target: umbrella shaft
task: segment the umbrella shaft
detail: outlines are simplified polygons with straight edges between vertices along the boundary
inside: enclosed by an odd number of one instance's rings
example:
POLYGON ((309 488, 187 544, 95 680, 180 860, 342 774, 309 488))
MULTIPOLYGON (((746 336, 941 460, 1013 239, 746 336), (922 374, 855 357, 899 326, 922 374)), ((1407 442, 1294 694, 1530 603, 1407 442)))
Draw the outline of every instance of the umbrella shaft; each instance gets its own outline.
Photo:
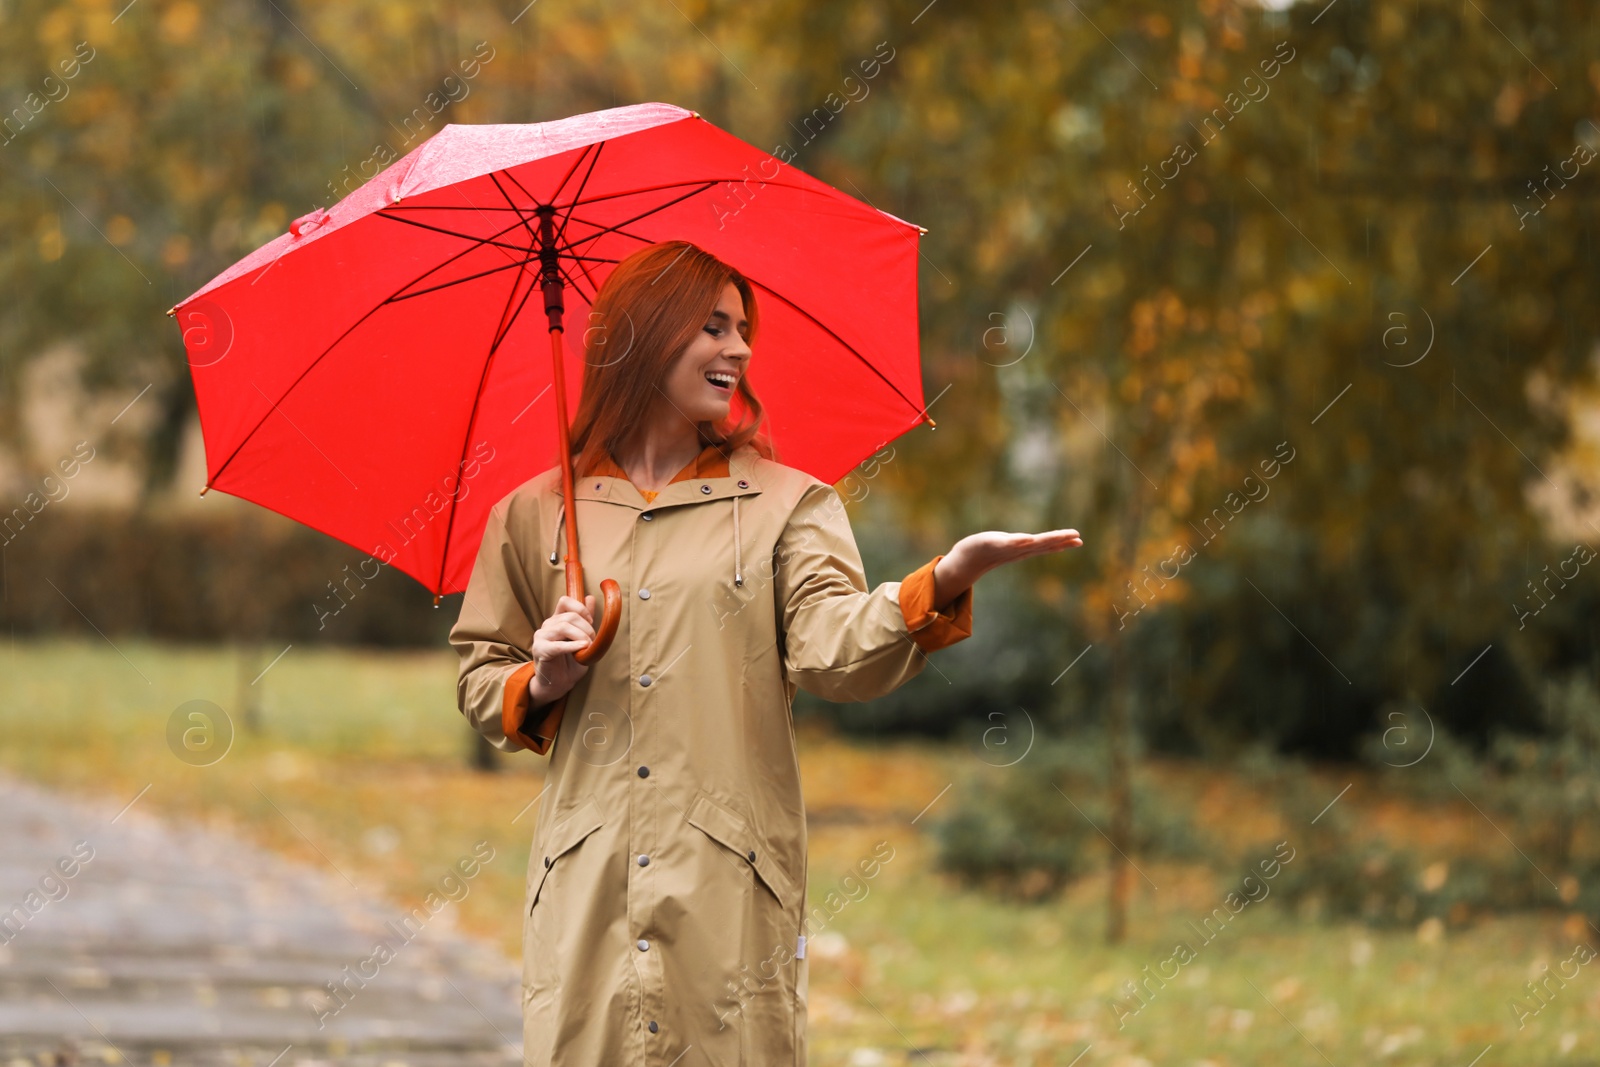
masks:
POLYGON ((566 564, 566 594, 582 603, 584 593, 582 566, 579 558, 578 535, 574 490, 575 481, 570 450, 570 439, 564 378, 563 331, 557 325, 550 332, 558 438, 564 498, 568 503, 565 527, 567 545, 566 564))

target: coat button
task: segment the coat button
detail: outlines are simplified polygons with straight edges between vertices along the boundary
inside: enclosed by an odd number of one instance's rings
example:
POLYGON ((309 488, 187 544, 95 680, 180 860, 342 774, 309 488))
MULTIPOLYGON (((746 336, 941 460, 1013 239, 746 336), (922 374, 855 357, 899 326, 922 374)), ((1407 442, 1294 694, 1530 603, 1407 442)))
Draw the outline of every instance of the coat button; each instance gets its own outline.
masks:
POLYGON ((638 593, 640 599, 648 600, 651 594, 648 588, 641 588, 638 593))
POLYGON ((551 866, 551 857, 547 855, 544 857, 543 862, 545 867, 548 868, 551 866))
POLYGON ((738 487, 742 489, 748 488, 749 484, 747 480, 740 479, 737 483, 738 487))
POLYGON ((652 683, 652 679, 649 674, 640 675, 639 684, 643 687, 649 687, 652 683))
POLYGON ((703 484, 701 487, 701 493, 709 495, 712 491, 712 487, 707 484, 703 484))
POLYGON ((636 942, 639 952, 647 951, 649 947, 649 943, 646 939, 641 939, 636 942))
POLYGON ((653 521, 653 512, 646 512, 642 513, 641 517, 643 521, 653 521))
POLYGON ((644 778, 648 777, 650 772, 648 767, 641 765, 637 772, 639 777, 644 778))
POLYGON ((640 854, 637 859, 638 864, 642 867, 648 865, 649 859, 648 855, 640 854))
POLYGON ((651 1033, 656 1033, 659 1029, 658 1023, 654 1020, 648 1022, 648 1028, 651 1033))
POLYGON ((750 862, 754 862, 756 858, 756 854, 754 850, 748 851, 747 857, 750 862))

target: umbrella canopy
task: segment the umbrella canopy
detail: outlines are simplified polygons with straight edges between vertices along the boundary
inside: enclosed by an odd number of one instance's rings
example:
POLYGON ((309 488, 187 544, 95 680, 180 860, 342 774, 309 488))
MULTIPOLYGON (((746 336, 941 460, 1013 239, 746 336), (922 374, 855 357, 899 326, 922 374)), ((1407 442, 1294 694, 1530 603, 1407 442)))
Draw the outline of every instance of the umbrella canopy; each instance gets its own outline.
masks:
POLYGON ((490 507, 518 485, 559 462, 550 336, 539 286, 540 208, 552 217, 564 287, 566 407, 575 409, 582 382, 584 332, 595 293, 616 263, 648 243, 688 239, 742 271, 757 291, 762 324, 748 378, 767 410, 769 430, 780 461, 832 483, 890 439, 926 420, 919 361, 916 274, 920 228, 862 203, 671 104, 649 103, 529 125, 449 125, 333 207, 296 219, 288 232, 248 255, 175 307, 191 367, 206 453, 208 487, 247 499, 329 534, 402 570, 439 595, 465 590, 490 507))

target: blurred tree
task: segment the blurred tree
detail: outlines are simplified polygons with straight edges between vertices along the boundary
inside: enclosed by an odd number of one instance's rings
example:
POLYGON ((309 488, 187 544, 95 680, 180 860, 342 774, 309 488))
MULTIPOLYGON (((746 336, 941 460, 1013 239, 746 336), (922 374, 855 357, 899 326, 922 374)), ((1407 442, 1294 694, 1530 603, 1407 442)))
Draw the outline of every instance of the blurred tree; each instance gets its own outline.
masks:
MULTIPOLYGON (((1566 609, 1594 586, 1591 570, 1525 626, 1514 607, 1572 547, 1551 550, 1529 496, 1567 445, 1573 412, 1548 400, 1594 377, 1596 125, 1595 11, 1576 0, 1525 0, 1490 10, 1440 1, 1301 3, 1279 12, 1228 0, 1107 5, 1065 0, 826 2, 428 6, 412 0, 367 0, 317 9, 275 0, 13 3, 0 7, 0 99, 15 117, 0 148, 0 274, 12 299, 0 314, 0 432, 14 438, 21 366, 57 339, 86 346, 89 383, 131 394, 153 381, 164 413, 147 448, 154 491, 192 403, 176 333, 159 313, 226 265, 446 121, 532 121, 652 98, 700 109, 753 144, 795 146, 797 167, 923 225, 925 355, 937 430, 910 435, 880 484, 898 489, 913 547, 942 548, 953 534, 992 525, 1078 526, 1086 548, 1030 566, 1035 596, 1059 621, 1021 646, 1041 687, 1094 646, 1057 688, 1060 717, 1085 704, 1169 750, 1215 750, 1252 741, 1348 757, 1384 702, 1403 696, 1486 726, 1531 714, 1517 676, 1575 661, 1595 645, 1566 609), (95 51, 69 82, 58 76, 81 41, 95 51), (33 111, 52 71, 71 92, 33 111), (494 51, 470 80, 460 67, 481 41, 494 51)), ((920 720, 960 719, 962 685, 920 720)))

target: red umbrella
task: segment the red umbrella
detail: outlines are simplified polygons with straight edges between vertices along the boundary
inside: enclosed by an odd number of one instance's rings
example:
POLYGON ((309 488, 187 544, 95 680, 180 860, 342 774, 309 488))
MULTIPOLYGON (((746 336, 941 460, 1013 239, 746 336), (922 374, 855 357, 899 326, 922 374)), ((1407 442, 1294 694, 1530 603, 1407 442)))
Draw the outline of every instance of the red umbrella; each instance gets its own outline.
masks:
MULTIPOLYGON (((589 305, 611 268, 632 251, 661 240, 687 239, 740 269, 758 292, 763 320, 750 382, 764 403, 778 458, 831 484, 890 439, 925 421, 917 327, 918 227, 860 202, 675 106, 653 102, 527 125, 449 125, 330 209, 311 212, 177 305, 201 419, 209 488, 245 498, 339 539, 409 574, 438 595, 465 590, 490 507, 518 485, 560 461, 571 499, 566 412, 578 399, 589 305)), ((584 596, 575 521, 568 526, 569 594, 584 596)), ((603 631, 581 658, 596 659, 610 637, 603 631)), ((616 583, 603 582, 614 626, 616 583)))

